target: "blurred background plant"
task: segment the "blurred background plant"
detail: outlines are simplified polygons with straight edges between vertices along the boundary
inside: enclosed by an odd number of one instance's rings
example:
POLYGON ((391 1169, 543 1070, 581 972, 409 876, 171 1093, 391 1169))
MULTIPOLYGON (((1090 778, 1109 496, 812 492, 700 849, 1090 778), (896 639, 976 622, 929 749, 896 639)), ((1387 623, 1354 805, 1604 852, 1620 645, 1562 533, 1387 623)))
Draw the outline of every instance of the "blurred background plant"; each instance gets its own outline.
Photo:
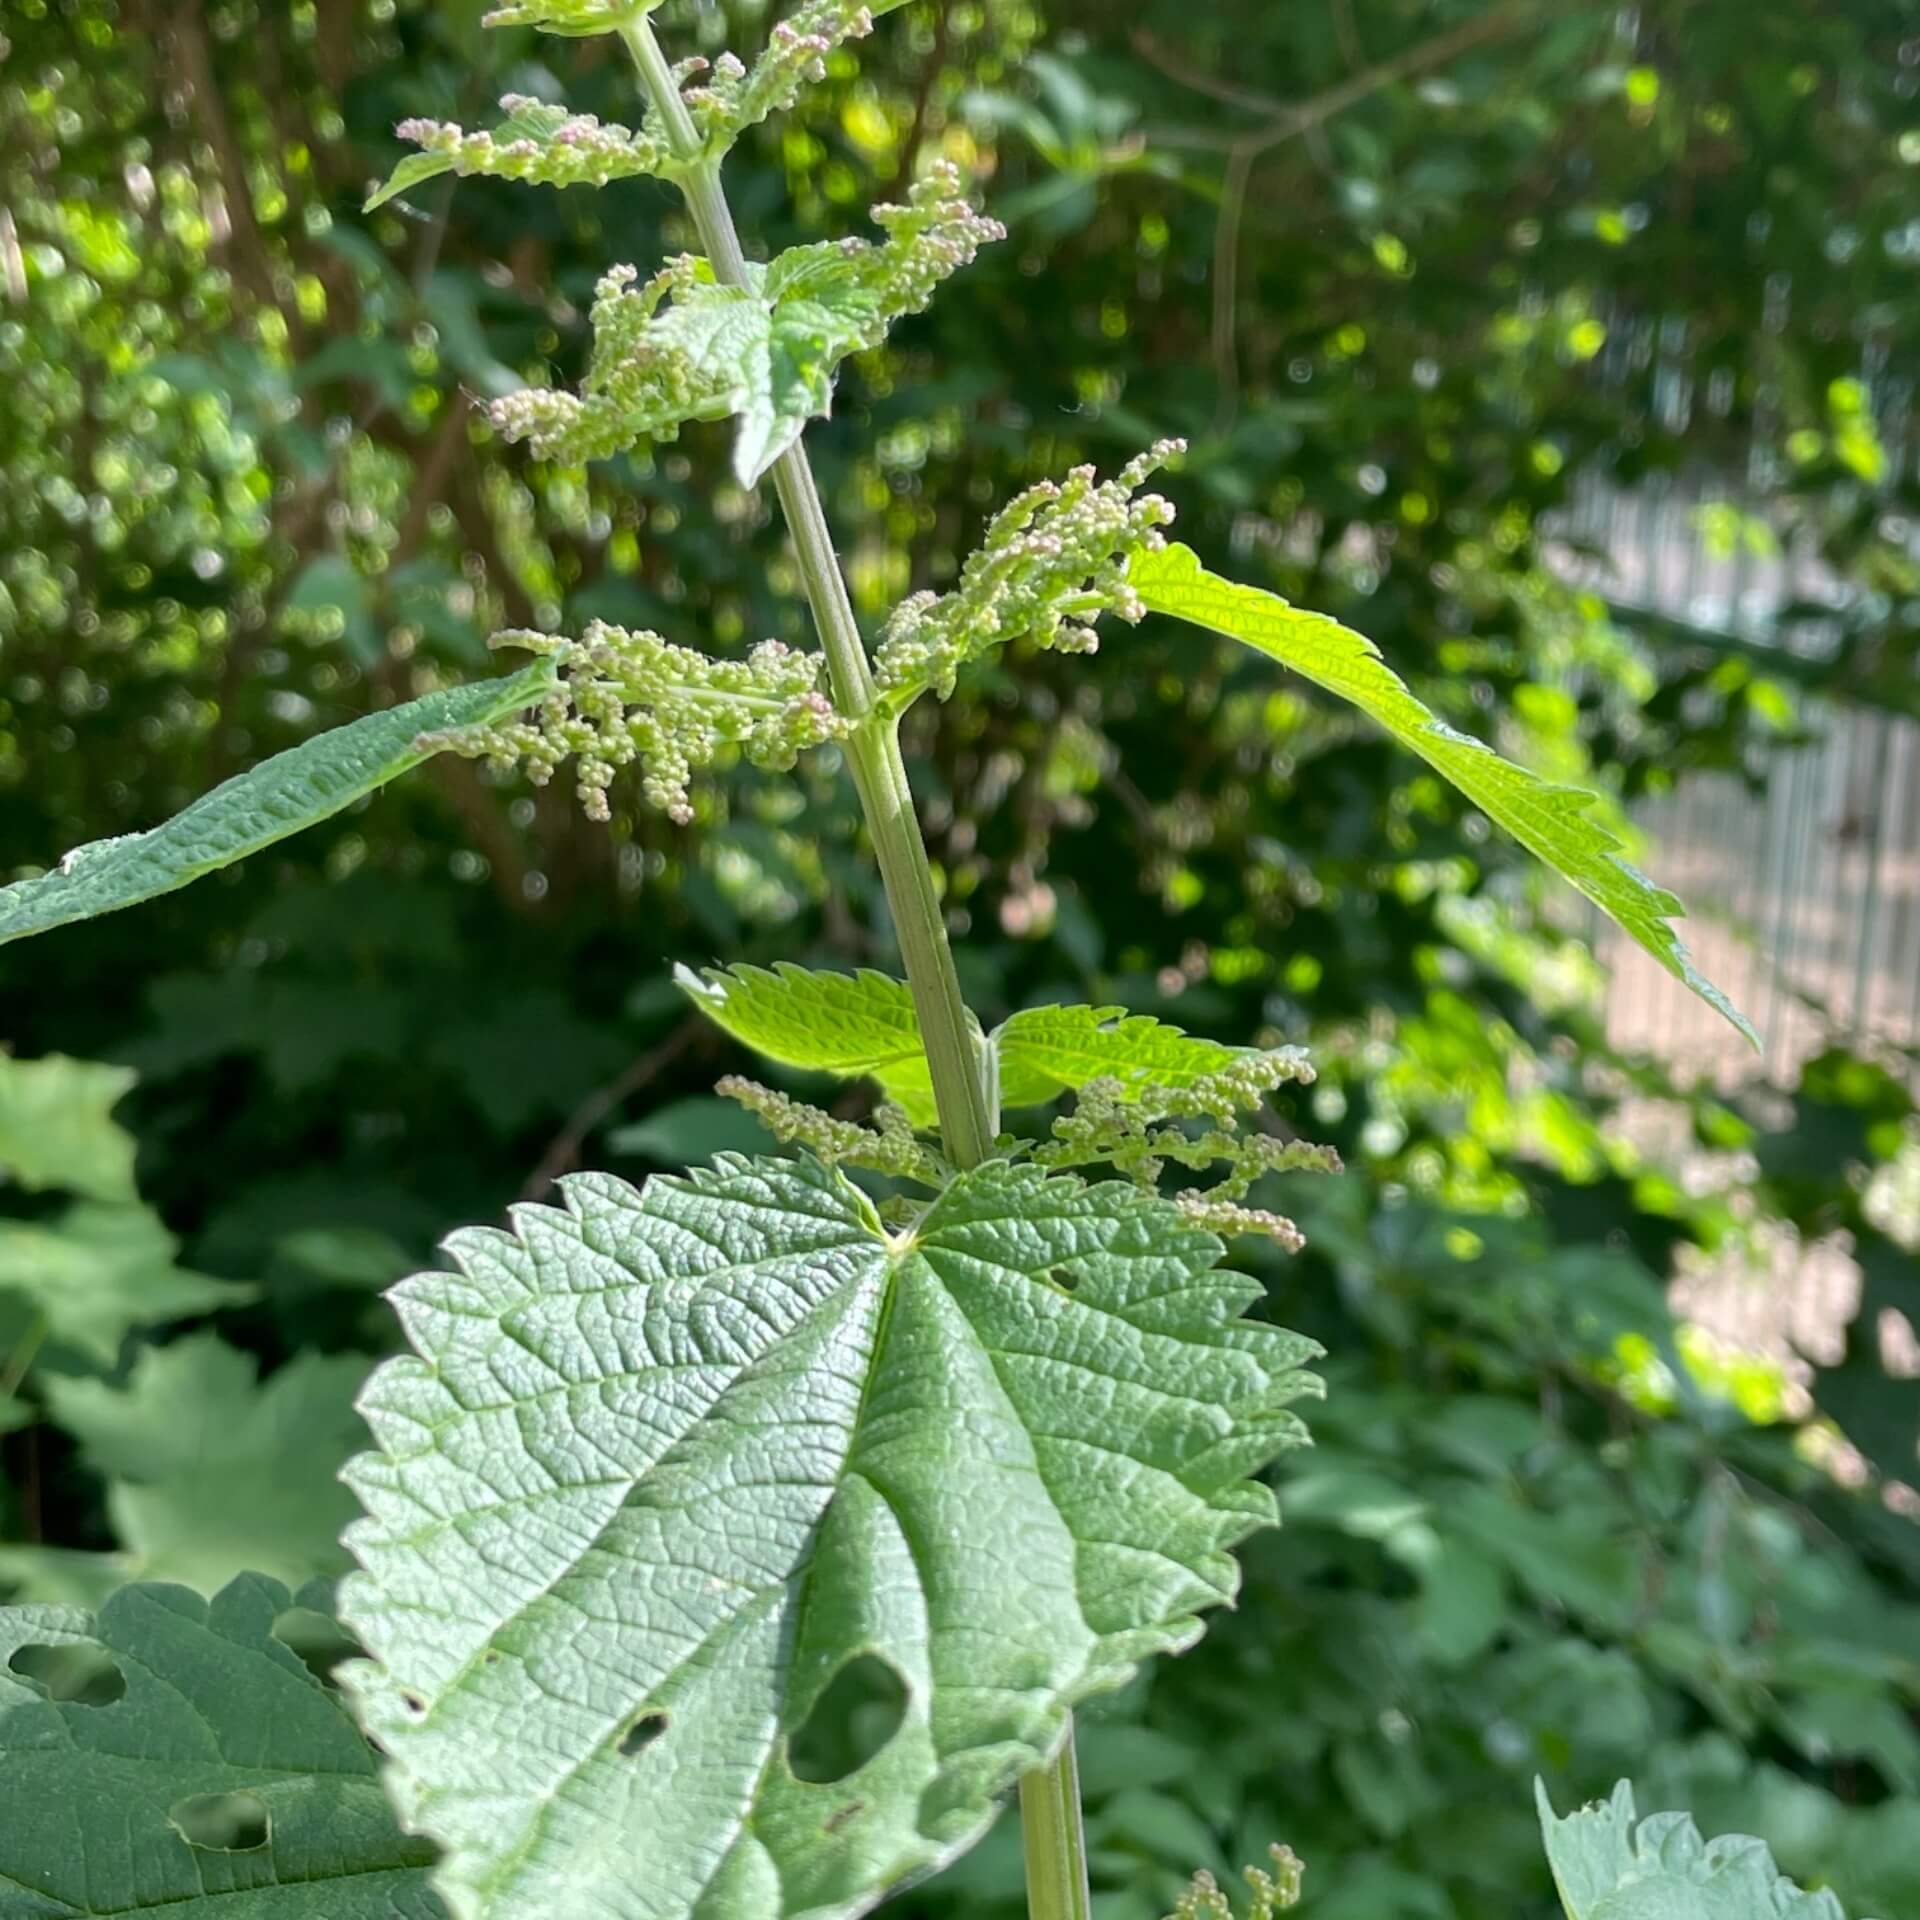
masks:
MULTIPOLYGON (((1529 1801, 1535 1772, 1563 1806, 1632 1775, 1643 1799, 1768 1838, 1785 1870, 1890 1920, 1920 1913, 1920 1363, 1914 981, 1920 980, 1915 409, 1920 3, 1483 5, 1477 0, 919 2, 834 63, 831 86, 734 157, 735 203, 761 246, 840 233, 939 156, 959 162, 1013 231, 890 345, 853 363, 814 446, 865 618, 950 579, 992 502, 1065 466, 1185 435, 1181 533, 1208 558, 1359 626, 1456 726, 1511 712, 1510 752, 1608 788, 1701 914, 1695 941, 1766 1034, 1755 1061, 1621 957, 1429 774, 1295 684, 1156 624, 1112 638, 1103 670, 1045 655, 1001 659, 962 702, 917 714, 910 754, 971 996, 989 1018, 1048 999, 1124 999, 1205 1034, 1311 1044, 1323 1073, 1297 1117, 1351 1172, 1299 1197, 1311 1251, 1265 1271, 1277 1315, 1333 1351, 1319 1449, 1283 1470, 1286 1538, 1255 1545, 1241 1611, 1090 1720, 1082 1740, 1103 1915, 1151 1920, 1202 1862, 1221 1873, 1283 1836, 1307 1859, 1310 1920, 1492 1920, 1553 1910, 1529 1801)), ((580 196, 441 178, 363 216, 407 116, 477 120, 508 91, 633 121, 629 80, 601 44, 479 32, 480 0, 13 0, 0 47, 0 876, 162 817, 216 779, 324 726, 482 671, 494 628, 618 621, 728 653, 805 626, 767 503, 730 483, 723 429, 593 470, 538 465, 494 440, 474 404, 544 370, 575 375, 602 266, 686 247, 670 195, 643 181, 580 196)), ((701 785, 685 829, 615 795, 614 825, 444 758, 409 784, 209 885, 0 957, 0 1588, 81 1601, 136 1573, 212 1588, 244 1565, 291 1583, 335 1570, 353 1392, 390 1325, 375 1296, 459 1220, 487 1218, 583 1162, 633 1174, 765 1139, 709 1089, 736 1060, 670 987, 673 960, 889 964, 889 937, 850 791, 823 760, 801 790, 741 768, 701 785)), ((903 1907, 1016 1913, 1017 1845, 1007 1832, 903 1907)), ((680 6, 676 31, 756 45, 765 6, 680 6)))

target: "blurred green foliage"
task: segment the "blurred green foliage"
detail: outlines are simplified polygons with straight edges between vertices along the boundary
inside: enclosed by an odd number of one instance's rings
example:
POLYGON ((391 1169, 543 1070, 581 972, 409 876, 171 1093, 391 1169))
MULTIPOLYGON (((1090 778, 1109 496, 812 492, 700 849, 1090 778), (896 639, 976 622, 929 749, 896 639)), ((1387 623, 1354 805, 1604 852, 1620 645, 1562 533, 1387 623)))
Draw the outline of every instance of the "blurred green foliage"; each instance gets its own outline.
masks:
MULTIPOLYGON (((1767 1837, 1784 1870, 1889 1919, 1920 1914, 1920 1537, 1879 1483, 1913 1481, 1920 1387, 1883 1361, 1882 1315, 1916 1317, 1910 1065, 1829 1053, 1778 1099, 1686 1092, 1607 1047, 1591 964, 1527 864, 1418 764, 1262 665, 1153 624, 1109 639, 1103 662, 1005 657, 915 724, 910 758, 972 995, 986 1019, 1055 999, 1121 1001, 1226 1040, 1310 1043, 1324 1074, 1296 1117, 1354 1169, 1333 1188, 1288 1193, 1314 1244, 1264 1268, 1277 1316, 1333 1352, 1319 1451, 1285 1470, 1288 1539, 1253 1551, 1240 1613, 1088 1723, 1082 1742, 1105 1920, 1151 1920, 1199 1863, 1224 1871, 1282 1838, 1306 1857, 1311 1920, 1491 1920, 1552 1910, 1528 1793, 1537 1771, 1563 1806, 1632 1775, 1644 1800, 1767 1837), (1777 1228, 1852 1238, 1865 1301, 1811 1400, 1671 1323, 1660 1282, 1688 1249, 1716 1255, 1777 1228), (1622 1139, 1624 1103, 1677 1113, 1686 1154, 1744 1157, 1752 1181, 1705 1194, 1622 1139), (1843 1434, 1866 1485, 1829 1470, 1843 1434)), ((835 63, 831 86, 734 155, 735 204, 758 247, 843 234, 936 152, 974 170, 1011 233, 887 347, 854 360, 813 445, 864 618, 953 577, 992 502, 1067 465, 1186 435, 1181 533, 1203 556, 1370 632, 1430 705, 1542 768, 1636 798, 1697 767, 1749 776, 1827 700, 1915 712, 1914 478, 1873 382, 1915 359, 1920 4, 1479 5, 1477 0, 919 2, 835 63), (1832 653, 1765 652, 1636 617, 1562 581, 1546 525, 1584 475, 1628 486, 1693 466, 1761 481, 1776 537, 1806 539, 1854 590, 1832 653)), ((577 378, 599 271, 687 246, 668 193, 640 180, 588 196, 440 179, 362 216, 408 115, 481 122, 506 91, 632 120, 626 77, 598 44, 479 32, 477 0, 12 0, 0 41, 0 874, 36 871, 76 842, 151 825, 220 777, 332 724, 481 672, 494 627, 617 620, 722 651, 804 632, 799 589, 764 502, 730 481, 723 429, 592 470, 535 465, 493 440, 473 404, 541 371, 577 378)), ((351 1386, 390 1335, 376 1294, 457 1221, 487 1218, 583 1159, 631 1173, 742 1144, 743 1119, 708 1092, 734 1058, 671 988, 674 960, 889 964, 878 882, 830 762, 788 784, 736 769, 704 784, 685 830, 615 795, 614 826, 449 762, 196 891, 5 953, 0 1036, 23 1060, 0 1073, 0 1579, 35 1597, 91 1599, 133 1571, 213 1586, 244 1563, 290 1584, 329 1569, 351 1386)), ((912 1907, 1014 1913, 1018 1847, 1003 1831, 912 1907)), ((755 45, 764 7, 680 7, 672 30, 755 45)))

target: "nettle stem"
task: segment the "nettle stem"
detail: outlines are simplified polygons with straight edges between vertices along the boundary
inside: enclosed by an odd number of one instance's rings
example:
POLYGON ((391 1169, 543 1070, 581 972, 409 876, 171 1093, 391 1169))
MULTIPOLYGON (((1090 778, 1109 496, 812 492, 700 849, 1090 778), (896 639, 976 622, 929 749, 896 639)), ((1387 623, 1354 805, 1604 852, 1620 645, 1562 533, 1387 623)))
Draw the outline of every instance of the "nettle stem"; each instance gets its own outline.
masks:
MULTIPOLYGON (((811 464, 798 444, 778 460, 773 475, 828 663, 836 706, 857 723, 848 743, 849 762, 875 849, 926 1047, 944 1146, 949 1159, 963 1170, 989 1157, 997 1130, 997 1115, 967 1013, 899 742, 897 720, 875 712, 871 670, 811 464)), ((1090 1920, 1090 1896, 1072 1722, 1054 1759, 1022 1781, 1020 1795, 1031 1920, 1090 1920)), ((683 193, 718 281, 738 287, 749 283, 748 267, 721 180, 720 162, 707 155, 647 14, 622 26, 621 35, 684 167, 683 193)))
MULTIPOLYGON (((824 650, 837 709, 856 723, 846 749, 885 887, 926 1047, 945 1151, 955 1166, 968 1169, 990 1156, 997 1128, 900 748, 896 721, 875 712, 871 671, 813 472, 803 447, 796 445, 776 462, 773 475, 824 650)), ((723 284, 745 287, 750 280, 747 263, 723 188, 718 159, 708 156, 648 17, 643 13, 623 26, 620 32, 684 168, 683 192, 716 277, 723 284)))

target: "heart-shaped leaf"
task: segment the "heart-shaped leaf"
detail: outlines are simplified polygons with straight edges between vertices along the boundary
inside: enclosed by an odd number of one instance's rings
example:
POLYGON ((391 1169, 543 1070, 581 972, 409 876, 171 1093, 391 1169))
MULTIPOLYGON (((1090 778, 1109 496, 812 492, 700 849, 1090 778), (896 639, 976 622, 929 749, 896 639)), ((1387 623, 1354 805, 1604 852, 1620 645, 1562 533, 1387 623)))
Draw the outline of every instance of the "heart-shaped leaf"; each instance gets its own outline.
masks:
POLYGON ((1309 1342, 1238 1316, 1259 1289, 1218 1267, 1222 1246, 1152 1194, 995 1162, 960 1177, 907 1233, 889 1235, 857 1188, 815 1163, 728 1158, 715 1171, 634 1188, 600 1174, 566 1182, 566 1210, 517 1208, 514 1233, 468 1230, 448 1243, 460 1270, 406 1281, 395 1298, 418 1355, 381 1368, 362 1402, 382 1449, 347 1470, 370 1515, 347 1535, 365 1570, 343 1586, 343 1609, 376 1660, 346 1673, 369 1732, 389 1754, 402 1818, 448 1850, 436 1882, 458 1920, 852 1915, 971 1844, 1011 1784, 1053 1750, 1073 1702, 1121 1683, 1139 1660, 1197 1638, 1197 1610, 1232 1597, 1235 1542, 1274 1515, 1271 1494, 1245 1477, 1303 1434, 1290 1404, 1312 1388, 1309 1342))

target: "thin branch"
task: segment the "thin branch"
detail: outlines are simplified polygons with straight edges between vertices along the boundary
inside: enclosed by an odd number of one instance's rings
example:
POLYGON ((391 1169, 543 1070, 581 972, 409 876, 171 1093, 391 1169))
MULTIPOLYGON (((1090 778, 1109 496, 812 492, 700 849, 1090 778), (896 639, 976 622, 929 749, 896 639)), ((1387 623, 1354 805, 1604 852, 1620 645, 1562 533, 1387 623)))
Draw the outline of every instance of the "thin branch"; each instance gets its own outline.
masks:
POLYGON ((1308 101, 1290 105, 1229 85, 1197 71, 1146 32, 1133 35, 1134 46, 1169 79, 1232 107, 1268 114, 1267 124, 1236 134, 1200 129, 1169 129, 1149 135, 1150 144, 1191 146, 1222 151, 1228 156, 1215 236, 1212 348, 1219 391, 1216 430, 1225 431, 1237 410, 1240 388, 1237 309, 1244 216, 1254 168, 1262 157, 1294 138, 1310 134, 1365 98, 1451 61, 1474 48, 1516 32, 1539 17, 1524 0, 1512 0, 1389 59, 1367 67, 1308 101))
POLYGON ((943 5, 935 8, 934 39, 919 81, 912 122, 894 176, 884 197, 889 200, 903 200, 913 180, 918 154, 929 130, 935 98, 950 55, 951 29, 949 9, 943 5))
POLYGON ((635 1059, 623 1073, 585 1098, 551 1142, 521 1191, 522 1200, 539 1201, 559 1178, 577 1167, 587 1139, 616 1109, 663 1074, 709 1029, 703 1017, 692 1013, 661 1042, 635 1059))

